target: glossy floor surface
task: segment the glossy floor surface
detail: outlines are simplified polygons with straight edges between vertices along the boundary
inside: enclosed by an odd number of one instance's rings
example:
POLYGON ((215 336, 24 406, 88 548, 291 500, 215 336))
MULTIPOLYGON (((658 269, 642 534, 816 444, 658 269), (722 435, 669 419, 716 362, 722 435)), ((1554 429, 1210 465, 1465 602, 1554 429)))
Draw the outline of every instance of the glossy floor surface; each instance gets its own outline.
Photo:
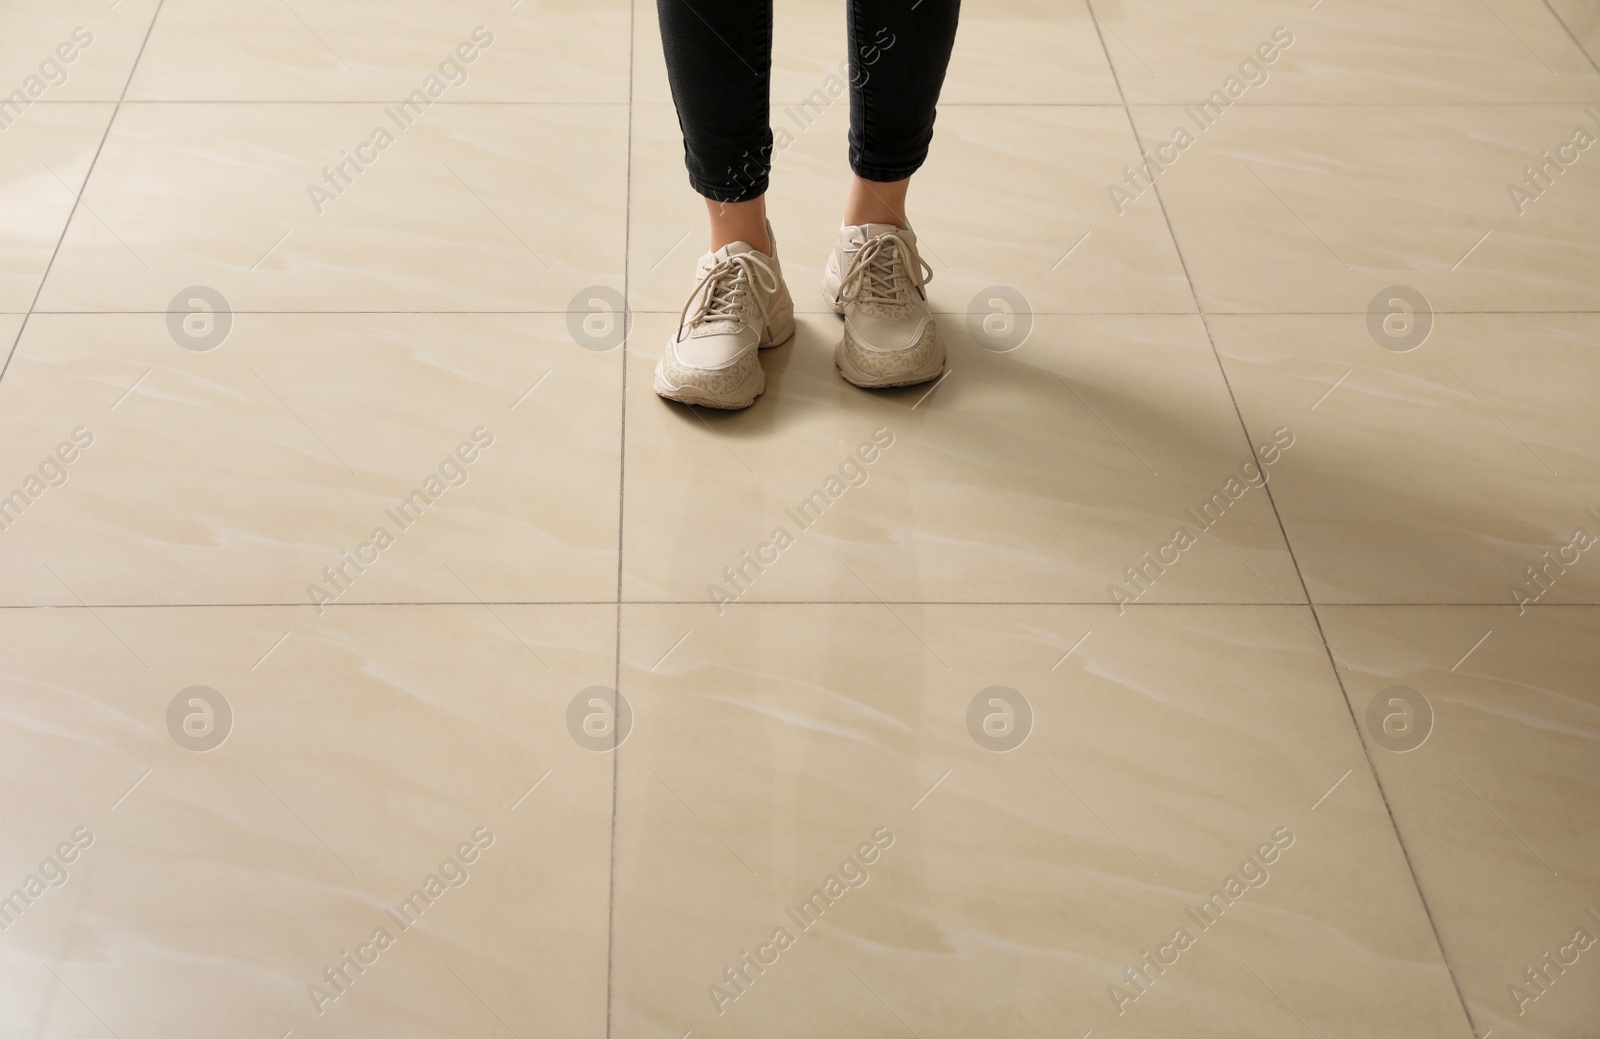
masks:
POLYGON ((24 91, 0 121, 0 1039, 557 1036, 593 1039, 1090 1037, 1557 1038, 1600 1037, 1600 50, 1594 0, 1002 1, 968 4, 930 158, 911 195, 950 367, 939 384, 874 394, 844 384, 830 359, 840 329, 815 290, 845 198, 844 22, 838 2, 780 0, 773 115, 795 138, 779 155, 769 204, 801 322, 794 342, 763 354, 769 388, 748 412, 710 413, 661 402, 649 382, 703 246, 649 1, 2 0, 0 91, 24 91))

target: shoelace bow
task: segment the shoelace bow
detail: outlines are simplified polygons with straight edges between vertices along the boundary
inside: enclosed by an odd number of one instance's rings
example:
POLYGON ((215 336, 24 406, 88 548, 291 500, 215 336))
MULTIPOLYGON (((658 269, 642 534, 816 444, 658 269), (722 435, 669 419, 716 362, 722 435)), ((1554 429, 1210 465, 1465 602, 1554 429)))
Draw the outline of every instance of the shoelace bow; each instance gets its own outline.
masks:
POLYGON ((682 336, 681 329, 710 321, 728 320, 738 322, 746 320, 745 307, 753 295, 763 325, 767 317, 765 305, 759 295, 751 292, 752 283, 767 293, 776 292, 779 278, 768 264, 752 253, 738 253, 719 260, 706 274, 701 284, 686 302, 680 316, 680 341, 682 336), (691 317, 690 307, 695 308, 691 317))
POLYGON ((897 276, 897 268, 904 271, 911 286, 921 289, 931 280, 932 268, 918 256, 916 268, 912 270, 901 262, 906 256, 915 255, 900 235, 890 232, 870 238, 859 250, 851 267, 841 285, 840 298, 864 303, 905 304, 908 293, 897 276))

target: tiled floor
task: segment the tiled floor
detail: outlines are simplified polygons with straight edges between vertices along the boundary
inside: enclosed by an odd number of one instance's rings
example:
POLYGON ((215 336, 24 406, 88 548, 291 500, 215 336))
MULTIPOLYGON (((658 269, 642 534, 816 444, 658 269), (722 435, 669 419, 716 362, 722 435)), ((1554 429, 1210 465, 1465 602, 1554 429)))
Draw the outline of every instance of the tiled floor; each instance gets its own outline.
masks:
MULTIPOLYGON (((814 290, 844 196, 846 107, 834 104, 779 157, 770 204, 801 316, 796 341, 764 355, 769 391, 749 412, 707 414, 658 401, 647 380, 693 271, 702 216, 689 190, 649 1, 0 0, 0 95, 20 86, 80 26, 92 39, 0 140, 0 705, 0 1039, 252 1037, 1065 1037, 1580 1039, 1600 1033, 1600 149, 1583 147, 1537 198, 1512 200, 1526 167, 1600 124, 1600 7, 1592 0, 969 2, 930 160, 911 198, 951 359, 939 386, 867 395, 839 381, 829 354, 838 329, 814 290), (464 40, 477 49, 465 77, 334 198, 310 189, 464 40), (1022 346, 1000 351, 982 325, 998 295, 1021 300, 1022 346), (1194 110, 1237 74, 1244 93, 1215 117, 1194 110), (760 568, 747 560, 782 526, 793 542, 760 568), (1124 178, 1143 150, 1160 158, 1152 187, 1124 178)), ((782 0, 775 57, 775 120, 846 57, 839 3, 782 0)))

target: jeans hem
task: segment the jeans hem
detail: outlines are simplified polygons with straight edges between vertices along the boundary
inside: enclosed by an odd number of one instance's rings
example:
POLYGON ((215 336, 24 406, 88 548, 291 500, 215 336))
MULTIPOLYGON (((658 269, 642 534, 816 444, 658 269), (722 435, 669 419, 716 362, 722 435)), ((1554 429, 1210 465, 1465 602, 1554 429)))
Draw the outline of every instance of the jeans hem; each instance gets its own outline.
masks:
POLYGON ((766 193, 770 183, 765 177, 751 184, 729 186, 710 183, 690 174, 689 179, 692 188, 703 197, 711 201, 730 204, 750 201, 766 193))
POLYGON ((866 180, 877 182, 893 182, 907 179, 919 170, 924 163, 920 162, 915 165, 907 168, 892 170, 887 170, 882 168, 862 166, 852 163, 851 167, 854 174, 866 180))

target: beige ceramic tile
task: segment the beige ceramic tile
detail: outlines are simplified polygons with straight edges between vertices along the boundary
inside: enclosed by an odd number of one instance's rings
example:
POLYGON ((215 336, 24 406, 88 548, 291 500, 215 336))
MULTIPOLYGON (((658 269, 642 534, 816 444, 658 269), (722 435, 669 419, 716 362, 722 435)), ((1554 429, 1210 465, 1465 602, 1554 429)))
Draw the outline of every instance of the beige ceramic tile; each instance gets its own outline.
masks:
POLYGON ((1453 970, 1470 1004, 1478 1033, 1522 1039, 1561 1039, 1592 1034, 1600 1012, 1600 870, 1600 753, 1600 611, 1587 607, 1536 606, 1520 614, 1516 608, 1327 608, 1321 611, 1329 639, 1355 669, 1345 680, 1359 717, 1377 700, 1376 731, 1389 719, 1397 750, 1374 745, 1371 750, 1453 970), (1571 947, 1578 930, 1589 935, 1587 951, 1571 947))
MULTIPOLYGON (((8 96, 19 89, 32 103, 24 107, 24 113, 50 103, 65 101, 116 101, 121 96, 159 4, 156 0, 122 0, 107 4, 94 0, 7 0, 4 11, 6 31, 0 38, 0 95, 8 96)), ((12 109, 6 109, 0 125, 17 115, 12 109)))
POLYGON ((519 3, 455 0, 451 3, 303 0, 290 5, 274 0, 167 0, 129 91, 130 100, 398 101, 415 89, 428 89, 427 76, 437 74, 444 101, 627 101, 629 0, 613 0, 575 5, 554 0, 523 0, 519 3), (466 62, 454 52, 463 43, 466 62))
POLYGON ((566 310, 577 291, 598 284, 620 284, 623 262, 627 110, 619 105, 435 105, 401 129, 378 103, 339 105, 247 104, 124 105, 84 197, 101 219, 80 212, 69 229, 40 303, 43 310, 164 312, 176 291, 198 282, 220 289, 236 310, 566 310), (358 152, 373 161, 352 174, 337 197, 323 197, 326 167, 358 152), (372 147, 381 127, 393 142, 372 147))
POLYGON ((1593 66, 1596 56, 1600 54, 1600 9, 1585 0, 1551 0, 1550 6, 1557 14, 1564 26, 1583 47, 1593 66))
MULTIPOLYGON (((32 303, 68 220, 115 106, 111 104, 70 104, 32 105, 5 130, 0 155, 0 222, 6 229, 0 237, 0 311, 26 312, 32 303)), ((93 220, 93 214, 83 213, 84 219, 93 220)))
POLYGON ((1307 1025, 1321 1035, 1416 1036, 1471 1036, 1321 643, 1284 607, 1137 607, 1120 619, 1112 608, 861 606, 740 605, 714 620, 695 607, 625 606, 621 684, 637 723, 619 752, 612 1021, 615 1036, 881 1036, 905 1030, 927 1039, 974 1035, 1289 1036, 1307 1025), (975 698, 998 740, 1027 730, 1027 739, 1009 753, 981 749, 965 721, 975 698), (717 999, 746 950, 768 962, 737 1000, 717 999), (834 874, 840 882, 807 928, 789 916, 834 874), (1148 953, 1168 958, 1142 993, 1124 973, 1148 953), (1242 870, 1222 915, 1187 915, 1242 870), (877 834, 864 875, 844 863, 877 834), (1245 862, 1278 833, 1265 870, 1245 862), (1189 934, 1186 951, 1168 944, 1180 928, 1189 934), (983 696, 1011 699, 1011 718, 983 696), (790 946, 765 946, 782 927, 790 946))
POLYGON ((674 316, 643 315, 635 327, 628 379, 624 591, 626 599, 692 601, 705 619, 715 620, 713 587, 748 600, 1112 602, 1117 594, 1160 602, 1302 600, 1300 588, 1267 497, 1241 479, 1252 457, 1198 317, 1042 317, 1020 350, 997 354, 977 345, 958 316, 939 319, 950 353, 948 377, 938 386, 869 394, 842 381, 833 364, 838 318, 804 318, 792 344, 764 352, 767 394, 745 413, 694 411, 655 397, 650 376, 674 316), (1209 531, 1195 518, 1210 501, 1209 531), (1125 575, 1128 568, 1143 568, 1139 585, 1125 575), (736 584, 723 571, 742 567, 736 584))
POLYGON ((0 857, 8 892, 83 827, 64 881, 46 889, 9 922, 0 945, 7 1035, 282 1035, 447 1037, 499 1031, 593 1036, 604 1031, 612 762, 579 746, 566 729, 566 705, 582 688, 613 681, 615 607, 470 607, 342 607, 319 620, 309 610, 280 608, 0 610, 0 740, 7 834, 0 857), (347 952, 369 960, 341 994, 323 976, 347 952), (176 726, 210 751, 186 749, 170 734, 169 709, 177 700, 176 726), (364 947, 381 927, 388 932, 388 948, 364 947), (433 896, 405 905, 434 876, 433 896))
POLYGON ((1600 539, 1600 424, 1592 405, 1600 364, 1594 346, 1600 325, 1597 315, 1438 315, 1425 343, 1404 353, 1380 348, 1368 332, 1366 315, 1242 316, 1208 318, 1246 421, 1254 434, 1288 423, 1303 434, 1271 486, 1297 558, 1316 602, 1515 603, 1521 598, 1564 603, 1600 601, 1600 565, 1577 532, 1600 539))
POLYGON ((1423 0, 1401 6, 1370 0, 1290 6, 1257 0, 1220 5, 1182 4, 1144 5, 1113 0, 1096 0, 1120 83, 1130 103, 1195 104, 1216 90, 1233 91, 1241 104, 1353 104, 1592 101, 1600 96, 1600 75, 1541 0, 1504 0, 1466 5, 1448 0, 1423 0))
MULTIPOLYGON (((961 12, 955 48, 940 99, 944 105, 979 103, 1120 103, 1115 82, 1086 7, 1048 3, 1044 0, 1007 0, 1003 3, 969 4, 961 12)), ((794 104, 827 85, 830 75, 849 83, 846 13, 842 5, 821 0, 803 0, 776 5, 772 62, 772 96, 775 108, 794 104)), ((634 100, 662 104, 671 100, 654 0, 635 0, 634 100)), ((880 37, 875 31, 861 42, 869 47, 884 39, 890 52, 899 41, 892 31, 880 37)))
MULTIPOLYGON (((1167 227, 1156 206, 1120 216, 1107 205, 1103 177, 1138 158, 1137 147, 1123 110, 1113 107, 953 107, 940 113, 929 160, 913 186, 908 206, 925 258, 934 269, 929 298, 939 312, 964 314, 982 289, 1001 284, 1021 293, 1036 313, 1194 313, 1194 302, 1167 227)), ((704 204, 688 185, 680 133, 671 105, 642 105, 635 108, 632 160, 629 294, 635 309, 678 312, 691 286, 698 255, 704 246, 704 204)), ((817 286, 837 234, 850 175, 847 160, 848 105, 841 99, 808 126, 795 121, 793 144, 778 152, 768 202, 787 278, 801 312, 825 311, 817 286)))
MULTIPOLYGON (((1600 236, 1592 201, 1600 187, 1600 148, 1571 146, 1581 130, 1600 140, 1600 105, 1492 106, 1247 107, 1229 110, 1203 131, 1182 108, 1142 108, 1133 112, 1146 146, 1176 160, 1153 175, 1204 310, 1364 313, 1374 292, 1399 282, 1420 289, 1437 309, 1527 311, 1600 309, 1600 236), (1525 184, 1525 168, 1565 145, 1573 164, 1553 174, 1541 197, 1515 201, 1510 189, 1525 184), (1184 149, 1168 144, 1181 126, 1194 139, 1184 149)), ((1111 189, 1126 178, 1107 169, 1101 203, 1109 211, 1155 208, 1155 191, 1113 203, 1111 189)))
MULTIPOLYGON (((0 355, 9 355, 25 319, 25 315, 19 314, 6 314, 0 313, 0 355)), ((0 367, 4 366, 4 362, 0 360, 0 367)))
POLYGON ((605 601, 615 599, 621 357, 575 347, 561 315, 235 315, 227 340, 205 353, 179 347, 164 315, 34 315, 0 388, 0 517, 0 587, 6 604, 132 603, 307 603, 333 595, 341 602, 605 601), (422 501, 401 512, 399 504, 420 489, 422 501), (323 571, 343 567, 338 586, 323 571))

